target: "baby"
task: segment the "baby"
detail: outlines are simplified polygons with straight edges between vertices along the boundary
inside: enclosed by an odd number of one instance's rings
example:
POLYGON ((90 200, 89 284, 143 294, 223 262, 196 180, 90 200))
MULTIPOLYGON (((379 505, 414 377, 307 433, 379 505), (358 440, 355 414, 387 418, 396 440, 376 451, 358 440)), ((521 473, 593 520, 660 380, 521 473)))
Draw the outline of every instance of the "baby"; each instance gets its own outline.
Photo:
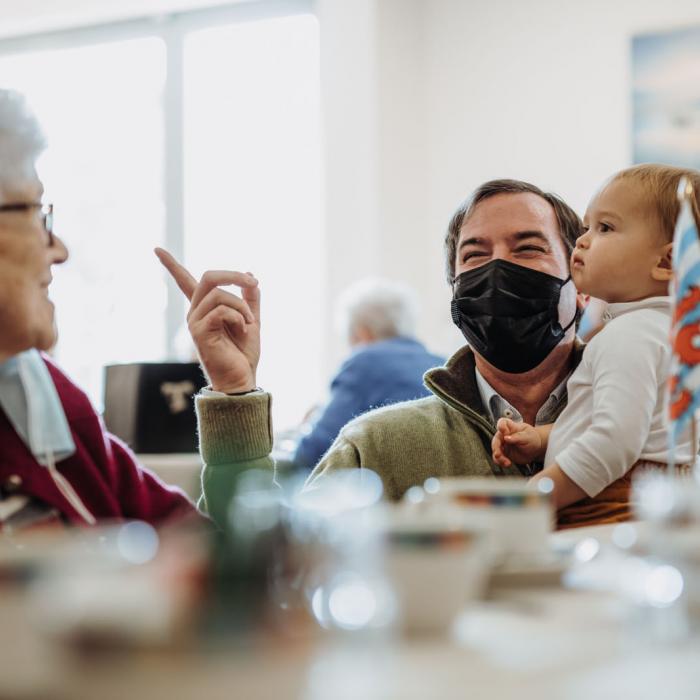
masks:
MULTIPOLYGON (((681 176, 687 177, 694 186, 694 215, 699 219, 700 172, 652 164, 633 167, 615 174, 591 200, 584 218, 584 229, 571 256, 571 276, 579 292, 607 301, 603 328, 587 345, 580 364, 567 382, 568 404, 554 425, 533 426, 500 418, 492 443, 493 461, 504 466, 544 460, 544 469, 532 479, 533 483, 548 476, 554 484, 553 498, 556 509, 598 494, 637 465, 658 466, 669 463, 664 391, 669 376, 671 355, 669 339, 672 309, 668 286, 672 278, 672 240, 679 207, 676 191, 681 176)), ((688 431, 677 440, 675 463, 693 463, 695 450, 688 431)))

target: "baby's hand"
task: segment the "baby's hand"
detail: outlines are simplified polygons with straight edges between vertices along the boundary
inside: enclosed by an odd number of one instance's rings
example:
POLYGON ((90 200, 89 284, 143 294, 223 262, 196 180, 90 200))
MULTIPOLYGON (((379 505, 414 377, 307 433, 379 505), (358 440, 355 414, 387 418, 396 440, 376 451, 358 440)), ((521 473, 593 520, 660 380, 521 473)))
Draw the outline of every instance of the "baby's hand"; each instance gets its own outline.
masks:
POLYGON ((497 430, 492 442, 492 455, 494 462, 502 466, 508 467, 514 462, 521 464, 527 464, 541 455, 542 449, 542 438, 539 432, 531 425, 505 418, 501 418, 497 423, 497 430))

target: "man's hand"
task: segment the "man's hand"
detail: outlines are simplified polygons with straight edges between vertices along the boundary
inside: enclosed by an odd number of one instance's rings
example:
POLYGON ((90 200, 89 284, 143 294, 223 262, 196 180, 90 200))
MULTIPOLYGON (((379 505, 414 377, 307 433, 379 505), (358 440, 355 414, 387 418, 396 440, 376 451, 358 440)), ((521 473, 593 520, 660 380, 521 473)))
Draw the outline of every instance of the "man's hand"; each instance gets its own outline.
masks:
POLYGON ((492 441, 492 455, 494 462, 502 466, 508 467, 514 462, 521 464, 526 464, 543 456, 544 449, 543 436, 538 429, 528 424, 501 417, 497 423, 495 436, 492 441))
POLYGON ((252 274, 229 271, 206 271, 199 282, 165 250, 157 247, 154 252, 190 302, 190 307, 187 317, 188 327, 204 369, 210 380, 212 389, 227 393, 240 393, 252 390, 256 387, 256 371, 260 354, 260 293, 257 280, 252 274), (235 285, 241 288, 242 298, 218 288, 227 285, 235 285))

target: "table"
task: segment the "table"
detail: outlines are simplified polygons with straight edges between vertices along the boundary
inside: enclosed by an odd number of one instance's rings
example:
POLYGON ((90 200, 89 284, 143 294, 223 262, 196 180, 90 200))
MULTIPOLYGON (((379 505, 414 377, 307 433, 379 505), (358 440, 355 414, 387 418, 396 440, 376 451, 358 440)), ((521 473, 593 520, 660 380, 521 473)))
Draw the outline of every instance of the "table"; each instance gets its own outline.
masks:
MULTIPOLYGON (((37 697, 114 700, 130 697, 181 699, 203 696, 211 700, 235 698, 326 700, 424 700, 428 698, 509 698, 545 700, 617 700, 621 698, 691 700, 700 697, 700 640, 693 638, 673 644, 652 644, 641 632, 632 607, 610 593, 567 589, 560 586, 497 586, 486 600, 469 606, 459 617, 449 638, 400 638, 389 633, 352 635, 323 634, 288 644, 272 643, 222 649, 137 653, 121 656, 53 659, 54 672, 49 672, 37 697)), ((604 542, 611 534, 610 526, 563 532, 553 537, 573 541, 594 537, 604 542)), ((25 624, 16 604, 4 601, 3 612, 13 610, 11 617, 2 616, 7 640, 8 626, 13 635, 25 624)), ((9 671, 0 674, 0 696, 5 697, 9 671)))

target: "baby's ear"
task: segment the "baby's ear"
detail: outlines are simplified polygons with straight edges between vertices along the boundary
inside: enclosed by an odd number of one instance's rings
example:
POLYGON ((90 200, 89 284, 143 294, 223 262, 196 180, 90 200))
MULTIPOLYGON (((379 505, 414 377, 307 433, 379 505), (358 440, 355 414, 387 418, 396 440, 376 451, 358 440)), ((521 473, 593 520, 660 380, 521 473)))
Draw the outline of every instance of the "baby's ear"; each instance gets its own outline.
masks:
POLYGON ((656 263, 651 272, 652 278, 658 281, 669 282, 673 276, 672 264, 673 254, 673 243, 668 243, 661 249, 661 253, 656 263))

